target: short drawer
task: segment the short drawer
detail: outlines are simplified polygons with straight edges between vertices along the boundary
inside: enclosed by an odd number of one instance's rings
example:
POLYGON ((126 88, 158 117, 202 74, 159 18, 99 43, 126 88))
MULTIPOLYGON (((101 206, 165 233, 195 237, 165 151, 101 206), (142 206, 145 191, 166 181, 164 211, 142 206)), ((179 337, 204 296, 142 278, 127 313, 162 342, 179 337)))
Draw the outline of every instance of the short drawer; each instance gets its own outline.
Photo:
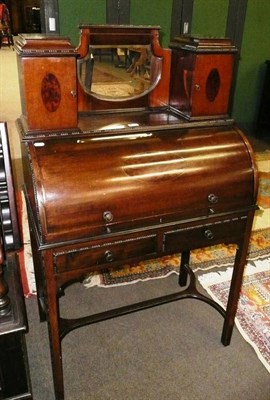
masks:
POLYGON ((233 243, 238 242, 240 237, 243 235, 246 224, 246 217, 240 217, 242 218, 237 218, 220 221, 210 224, 206 224, 198 226, 186 227, 167 232, 164 235, 164 252, 168 253, 179 252, 214 245, 218 243, 233 243))
POLYGON ((115 241, 102 241, 95 244, 72 250, 68 250, 54 254, 54 264, 57 272, 71 271, 71 270, 87 268, 93 266, 93 267, 103 265, 105 267, 111 263, 122 261, 127 261, 132 258, 156 254, 156 234, 133 238, 131 237, 115 241))

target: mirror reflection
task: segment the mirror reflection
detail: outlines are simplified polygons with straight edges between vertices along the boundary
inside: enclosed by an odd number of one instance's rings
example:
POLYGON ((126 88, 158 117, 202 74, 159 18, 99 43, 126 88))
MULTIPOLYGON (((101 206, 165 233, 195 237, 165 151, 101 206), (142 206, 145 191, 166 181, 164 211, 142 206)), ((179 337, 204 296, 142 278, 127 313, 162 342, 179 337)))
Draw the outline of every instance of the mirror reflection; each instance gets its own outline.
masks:
POLYGON ((78 60, 78 75, 80 83, 86 92, 98 98, 113 101, 120 101, 132 98, 140 97, 151 91, 158 83, 161 76, 162 60, 152 54, 150 45, 139 45, 118 47, 106 46, 90 46, 87 56, 78 60))

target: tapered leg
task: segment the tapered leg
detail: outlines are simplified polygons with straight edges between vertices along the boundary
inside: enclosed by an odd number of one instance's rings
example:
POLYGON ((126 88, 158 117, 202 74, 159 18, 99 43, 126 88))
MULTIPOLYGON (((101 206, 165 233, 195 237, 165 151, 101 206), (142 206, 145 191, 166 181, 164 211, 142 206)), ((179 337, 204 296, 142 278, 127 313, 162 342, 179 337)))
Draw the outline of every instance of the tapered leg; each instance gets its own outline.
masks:
POLYGON ((246 256, 243 252, 242 245, 236 253, 235 261, 231 283, 231 284, 224 322, 222 334, 221 341, 225 346, 229 345, 231 340, 237 308, 240 295, 243 277, 244 269, 246 262, 246 256))
POLYGON ((47 293, 46 292, 47 308, 48 312, 47 313, 48 328, 50 343, 51 359, 53 376, 55 393, 55 400, 64 400, 64 387, 63 378, 62 355, 61 341, 60 337, 59 318, 59 308, 58 291, 56 279, 53 272, 53 264, 51 251, 44 251, 43 254, 44 258, 44 262, 46 266, 45 276, 47 293))
POLYGON ((243 240, 238 246, 236 253, 229 295, 226 310, 222 334, 221 341, 225 346, 229 345, 231 340, 237 308, 240 295, 243 278, 244 270, 246 263, 247 256, 250 238, 253 218, 254 212, 251 212, 247 221, 245 232, 243 235, 243 240))

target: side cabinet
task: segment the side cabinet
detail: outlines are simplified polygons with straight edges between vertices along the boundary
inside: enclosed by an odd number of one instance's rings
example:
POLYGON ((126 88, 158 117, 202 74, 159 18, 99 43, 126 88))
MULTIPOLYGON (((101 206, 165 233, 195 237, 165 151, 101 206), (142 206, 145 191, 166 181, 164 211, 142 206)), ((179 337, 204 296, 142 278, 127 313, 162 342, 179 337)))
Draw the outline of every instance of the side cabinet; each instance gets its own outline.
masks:
POLYGON ((174 38, 170 45, 172 52, 171 83, 171 88, 170 105, 177 109, 183 117, 189 120, 193 120, 215 118, 228 118, 228 110, 236 49, 229 39, 212 39, 184 36, 174 38), (178 70, 178 73, 173 72, 178 70))
POLYGON ((19 71, 19 79, 22 95, 22 113, 24 121, 30 131, 34 131, 39 130, 41 126, 47 129, 55 130, 60 128, 69 129, 77 128, 77 100, 76 53, 66 38, 61 41, 60 47, 56 48, 55 42, 55 38, 51 37, 45 40, 40 34, 40 42, 45 42, 45 50, 42 51, 38 48, 33 49, 33 40, 25 38, 20 35, 17 44, 21 52, 20 62, 18 63, 19 71))

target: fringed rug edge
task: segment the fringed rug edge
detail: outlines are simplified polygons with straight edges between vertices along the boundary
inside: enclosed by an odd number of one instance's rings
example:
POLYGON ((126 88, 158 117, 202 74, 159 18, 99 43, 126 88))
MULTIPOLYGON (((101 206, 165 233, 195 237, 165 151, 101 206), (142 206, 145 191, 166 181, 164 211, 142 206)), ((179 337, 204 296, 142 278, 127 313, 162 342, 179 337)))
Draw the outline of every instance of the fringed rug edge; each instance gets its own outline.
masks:
MULTIPOLYGON (((224 308, 224 304, 219 299, 211 290, 210 286, 227 281, 231 280, 231 277, 233 268, 229 266, 225 271, 221 271, 213 272, 206 273, 198 277, 199 282, 206 291, 211 298, 224 308)), ((256 343, 254 343, 242 327, 241 323, 236 315, 235 324, 238 330, 243 337, 246 342, 250 344, 255 351, 258 358, 270 374, 270 365, 262 354, 256 343)), ((269 257, 263 260, 258 260, 254 261, 255 266, 248 263, 245 269, 244 277, 245 276, 251 275, 256 273, 269 271, 270 259, 270 253, 269 257)))

